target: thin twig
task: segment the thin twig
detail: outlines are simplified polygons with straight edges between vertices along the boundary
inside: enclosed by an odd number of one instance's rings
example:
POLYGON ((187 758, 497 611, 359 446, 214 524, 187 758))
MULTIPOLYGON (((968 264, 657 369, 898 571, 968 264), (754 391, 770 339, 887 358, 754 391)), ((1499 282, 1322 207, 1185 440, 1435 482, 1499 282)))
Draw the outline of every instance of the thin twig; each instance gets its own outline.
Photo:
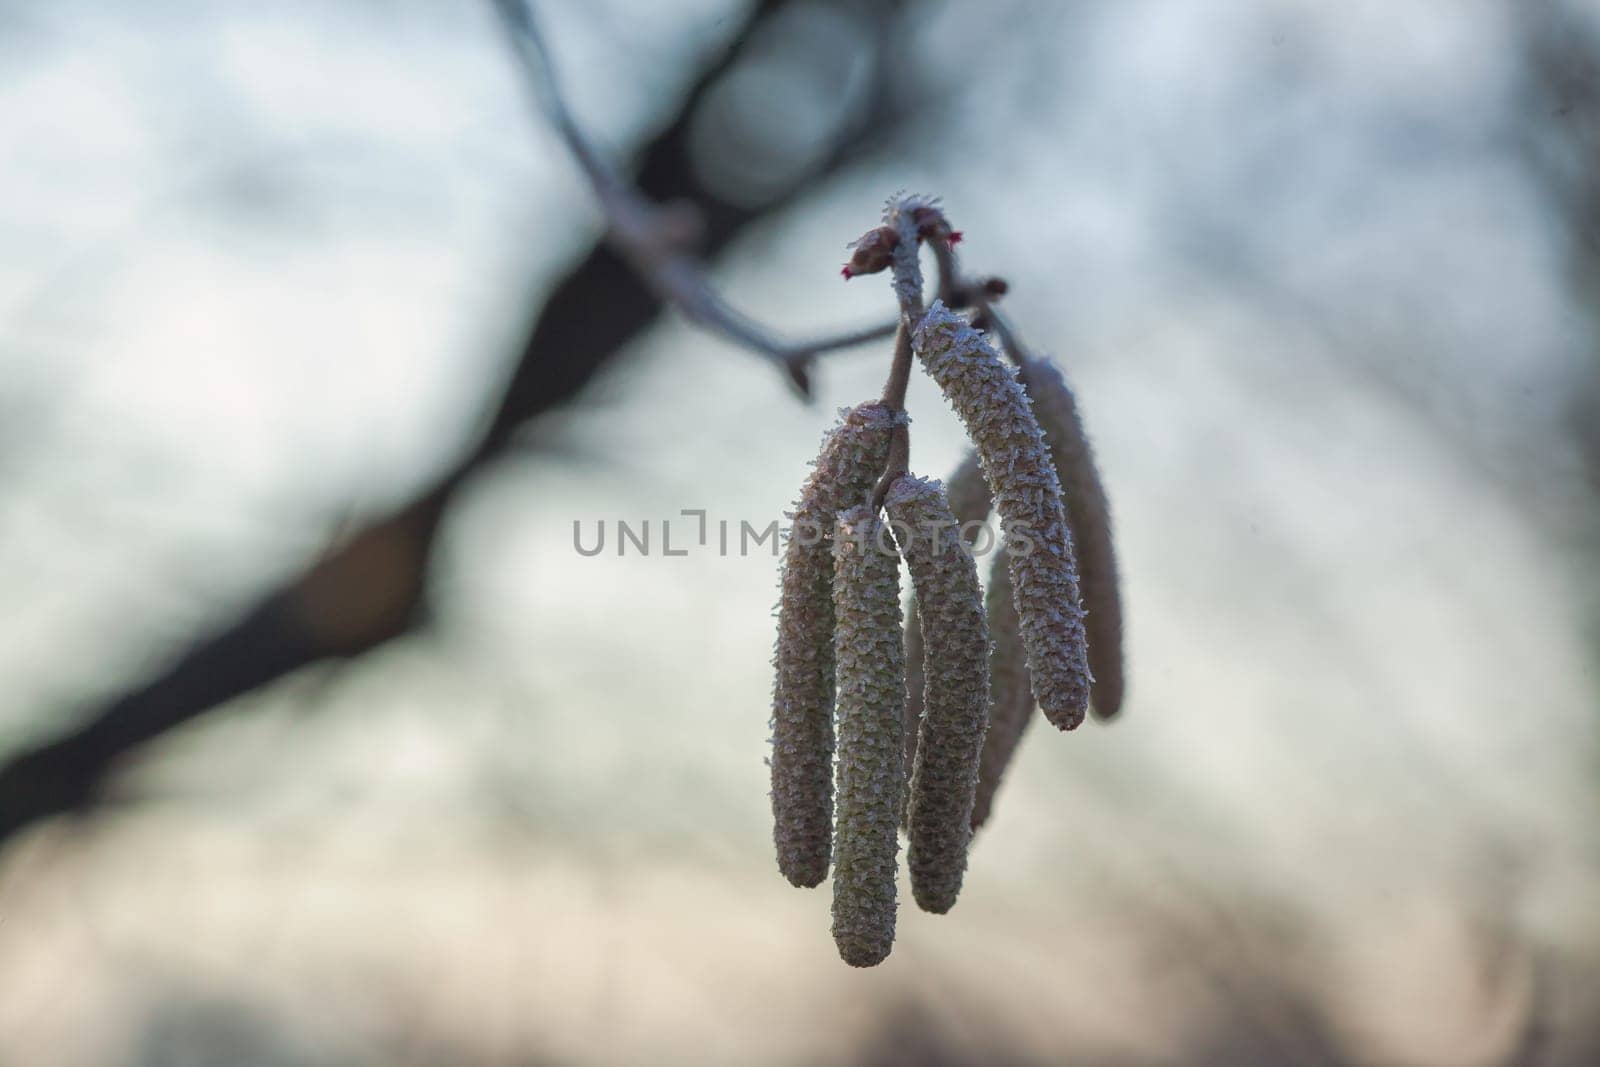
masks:
POLYGON ((1006 317, 993 305, 992 301, 984 300, 982 307, 982 313, 1000 340, 1002 349, 1019 366, 1035 358, 1029 349, 1024 346, 1014 328, 1006 317))
POLYGON ((948 240, 936 237, 929 241, 935 256, 938 278, 937 294, 939 299, 948 307, 959 308, 966 302, 962 298, 962 284, 957 267, 953 248, 948 240))
POLYGON ((896 336, 894 354, 890 372, 881 397, 882 403, 892 411, 904 410, 911 369, 913 363, 912 334, 915 320, 910 314, 902 317, 896 336))
POLYGON ((935 235, 927 240, 934 253, 938 277, 937 291, 939 299, 948 307, 955 309, 973 308, 972 322, 977 328, 992 329, 1001 342, 1002 351, 1020 366, 1035 358, 1020 339, 1014 328, 996 306, 999 297, 1004 291, 1003 283, 998 293, 993 289, 997 279, 968 277, 961 274, 951 243, 947 238, 935 235))
POLYGON ((509 44, 529 80, 530 89, 583 171, 606 217, 608 240, 662 300, 673 305, 696 324, 778 364, 801 397, 810 398, 809 365, 818 355, 884 338, 897 331, 898 321, 848 331, 803 343, 786 342, 730 306, 710 284, 704 264, 688 250, 698 223, 688 205, 660 205, 650 202, 620 178, 582 132, 560 90, 553 59, 526 0, 491 0, 506 30, 509 44))
MULTIPOLYGON (((884 221, 899 234, 891 256, 895 292, 901 310, 892 365, 882 398, 884 404, 894 411, 903 411, 914 359, 912 333, 924 310, 923 281, 920 266, 917 228, 909 213, 912 205, 921 203, 919 198, 899 203, 884 221)), ((884 472, 875 487, 871 502, 874 512, 882 508, 890 487, 896 479, 908 473, 910 457, 909 427, 906 420, 900 420, 891 431, 890 451, 884 472)))
MULTIPOLYGON (((890 375, 885 387, 882 402, 893 411, 903 411, 913 358, 912 341, 913 317, 908 314, 902 317, 896 338, 895 353, 890 375)), ((874 488, 871 500, 871 507, 875 513, 883 507, 889 488, 895 480, 908 472, 910 456, 909 427, 905 419, 896 422, 890 433, 890 446, 885 468, 874 488)))

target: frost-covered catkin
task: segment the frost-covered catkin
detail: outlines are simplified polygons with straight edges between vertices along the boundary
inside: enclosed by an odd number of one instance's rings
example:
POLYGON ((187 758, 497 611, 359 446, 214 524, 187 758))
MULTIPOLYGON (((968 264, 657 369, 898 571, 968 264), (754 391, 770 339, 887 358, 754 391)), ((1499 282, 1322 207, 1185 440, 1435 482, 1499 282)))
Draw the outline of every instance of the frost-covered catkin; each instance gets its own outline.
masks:
MULTIPOLYGON (((907 608, 904 632, 905 667, 907 692, 903 728, 903 765, 908 784, 913 768, 923 712, 925 684, 925 651, 920 621, 920 609, 914 589, 907 608)), ((909 787, 902 795, 901 825, 905 825, 905 802, 909 797, 909 787)))
POLYGON ((1109 503, 1073 392, 1059 368, 1047 359, 1030 358, 1022 361, 1018 373, 1030 396, 1037 419, 1045 432, 1063 490, 1069 525, 1074 538, 1088 647, 1088 662, 1093 678, 1091 697, 1092 709, 1098 719, 1114 718, 1122 707, 1125 685, 1122 606, 1109 503))
POLYGON ((983 335, 937 301, 916 327, 913 340, 916 354, 952 404, 978 451, 1008 546, 1009 570, 1034 692, 1047 719, 1063 730, 1080 725, 1088 707, 1091 678, 1087 663, 1085 630, 1073 549, 1057 474, 1026 394, 983 335))
POLYGON ((898 554, 876 515, 865 504, 840 513, 834 587, 838 722, 836 858, 833 886, 833 935, 840 955, 850 966, 875 966, 889 955, 895 934, 897 822, 902 786, 901 724, 904 710, 905 686, 902 649, 898 554))
MULTIPOLYGON (((990 512, 991 498, 976 453, 969 451, 960 464, 945 483, 945 490, 950 509, 967 543, 971 545, 978 531, 971 524, 984 522, 990 512)), ((924 681, 923 668, 924 654, 918 603, 913 595, 907 618, 905 637, 907 672, 907 706, 905 728, 905 766, 908 779, 913 769, 923 711, 924 681)))
POLYGON ((905 417, 873 401, 849 411, 827 437, 794 512, 783 567, 775 666, 771 767, 775 842, 779 869, 794 886, 815 887, 827 877, 831 850, 834 675, 833 641, 834 631, 832 534, 837 511, 861 503, 874 486, 887 459, 891 428, 905 417))
POLYGON ((986 600, 989 628, 993 644, 989 659, 990 690, 989 725, 979 762, 978 781, 971 817, 971 825, 974 831, 986 822, 991 812, 996 791, 1032 718, 1035 703, 1011 587, 1005 550, 1001 548, 995 554, 986 600))
POLYGON ((939 484, 907 475, 894 481, 884 500, 916 592, 925 652, 925 707, 907 807, 909 842, 907 860, 914 898, 925 911, 945 913, 954 905, 962 884, 971 832, 971 815, 987 718, 989 637, 974 560, 960 540, 959 525, 939 484))

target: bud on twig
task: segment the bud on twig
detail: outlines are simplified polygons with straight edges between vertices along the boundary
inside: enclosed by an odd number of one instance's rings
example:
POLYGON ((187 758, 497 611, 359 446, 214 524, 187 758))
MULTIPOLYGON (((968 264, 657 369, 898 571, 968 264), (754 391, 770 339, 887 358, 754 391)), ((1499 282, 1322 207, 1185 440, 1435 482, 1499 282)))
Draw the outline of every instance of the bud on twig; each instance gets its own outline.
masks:
POLYGON ((872 230, 851 244, 852 254, 840 273, 847 280, 856 276, 877 273, 889 267, 893 260, 894 251, 900 240, 900 235, 892 225, 883 225, 872 230))
POLYGON ((943 914, 955 904, 965 871, 973 800, 987 719, 989 638, 974 560, 960 540, 959 527, 939 484, 907 475, 894 481, 885 501, 916 591, 925 654, 925 707, 907 811, 909 835, 908 862, 914 897, 924 910, 943 914))
POLYGON ((833 899, 833 935, 841 957, 851 966, 873 966, 888 957, 895 936, 897 821, 902 785, 901 723, 904 712, 904 669, 902 656, 898 558, 880 520, 866 505, 857 505, 838 516, 834 588, 835 638, 838 690, 838 811, 833 899))
POLYGON ((1045 716, 1063 730, 1077 727, 1087 711, 1091 678, 1087 665, 1086 642, 1073 548, 1057 476, 1027 396, 984 336, 936 301, 915 329, 915 352, 952 404, 976 446, 1008 543, 1025 536, 1031 550, 1023 553, 1016 544, 1008 554, 1010 574, 1033 687, 1045 716))
POLYGON ((784 558, 775 663, 771 764, 775 846, 780 870, 795 886, 817 886, 827 877, 831 848, 834 667, 833 656, 834 630, 832 536, 837 511, 860 503, 871 490, 887 458, 891 428, 906 418, 873 401, 849 411, 827 437, 792 517, 791 531, 784 558))

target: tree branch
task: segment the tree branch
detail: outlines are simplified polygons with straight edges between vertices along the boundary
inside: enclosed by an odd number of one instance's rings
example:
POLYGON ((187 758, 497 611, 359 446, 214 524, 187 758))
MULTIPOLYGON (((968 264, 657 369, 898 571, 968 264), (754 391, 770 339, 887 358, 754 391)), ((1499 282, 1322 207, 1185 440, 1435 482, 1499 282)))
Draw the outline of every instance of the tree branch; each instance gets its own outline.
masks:
POLYGON ((896 320, 803 343, 788 343, 731 307, 710 283, 703 265, 691 251, 703 224, 692 206, 682 202, 664 205, 651 202, 622 180, 583 134, 562 93, 550 51, 526 0, 490 0, 500 17, 510 48, 526 75, 526 81, 587 178, 608 223, 608 241, 662 300, 675 306, 694 323, 778 364, 801 397, 810 398, 809 365, 817 355, 891 336, 897 328, 896 320))
MULTIPOLYGON (((100 801, 103 784, 126 752, 231 700, 315 662, 355 658, 419 627, 426 616, 426 572, 442 517, 470 477, 505 451, 525 421, 570 401, 620 349, 646 329, 660 312, 662 295, 611 244, 596 245, 548 296, 477 443, 410 502, 328 550, 320 561, 253 604, 220 629, 198 638, 165 667, 132 689, 84 713, 71 731, 0 766, 0 843, 49 815, 88 810, 100 801)), ((748 43, 783 12, 790 0, 764 0, 754 5, 727 51, 702 69, 671 122, 643 146, 635 183, 649 202, 691 201, 703 220, 702 248, 713 256, 759 218, 788 206, 818 179, 884 145, 889 131, 906 122, 911 112, 894 92, 896 74, 890 67, 901 0, 865 0, 855 10, 875 20, 876 48, 872 89, 815 166, 780 194, 755 207, 723 200, 703 182, 689 159, 689 130, 696 110, 720 78, 747 52, 748 43)), ((817 352, 831 345, 824 343, 789 348, 817 352)))

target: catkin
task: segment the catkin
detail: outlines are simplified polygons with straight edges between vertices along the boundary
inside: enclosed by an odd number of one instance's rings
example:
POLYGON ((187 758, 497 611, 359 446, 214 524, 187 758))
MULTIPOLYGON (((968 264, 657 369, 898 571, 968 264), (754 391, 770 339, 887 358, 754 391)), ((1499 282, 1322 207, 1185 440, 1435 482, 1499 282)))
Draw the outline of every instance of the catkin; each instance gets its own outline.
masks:
POLYGON ((843 414, 840 424, 830 431, 794 511, 783 567, 775 663, 771 766, 775 843, 779 869, 792 884, 806 888, 820 884, 827 876, 831 850, 834 669, 834 627, 832 538, 836 512, 864 501, 886 463, 891 428, 906 417, 872 401, 843 414))
POLYGON ((922 635, 920 607, 914 589, 907 608, 904 632, 904 641, 906 680, 906 706, 903 725, 903 766, 908 788, 902 793, 901 825, 906 826, 905 801, 909 799, 909 779, 914 767, 924 706, 925 676, 925 649, 922 635))
POLYGON ((1060 729, 1076 728, 1087 711, 1091 681, 1074 554, 1057 475, 1025 391, 983 335, 937 301, 914 330, 914 350, 960 416, 977 449, 1001 522, 1008 550, 1009 571, 1034 692, 1046 717, 1060 729))
POLYGON ((1076 551, 1088 649, 1088 663, 1092 674, 1091 705, 1097 719, 1113 719, 1121 710, 1125 688, 1122 605, 1108 498, 1072 390, 1059 368, 1050 360, 1031 358, 1021 361, 1018 374, 1030 396, 1036 416, 1047 437, 1064 494, 1066 509, 1076 551))
POLYGON ((857 505, 838 516, 834 595, 838 722, 836 861, 833 885, 833 934, 840 956, 851 966, 873 966, 888 956, 895 936, 897 823, 902 785, 901 727, 905 696, 899 591, 899 559, 880 519, 865 505, 857 505))
POLYGON ((894 481, 884 500, 916 592, 925 651, 925 707, 907 807, 909 838, 907 862, 914 898, 925 911, 945 913, 955 904, 965 872, 979 757, 987 724, 989 635, 974 560, 960 540, 959 526, 939 484, 907 475, 894 481))
MULTIPOLYGON (((905 636, 907 675, 907 706, 905 728, 905 766, 908 779, 915 765, 915 756, 923 712, 924 684, 923 666, 924 652, 919 606, 913 594, 907 617, 905 636)), ((967 530, 970 524, 984 522, 991 508, 990 494, 975 452, 970 451, 945 483, 945 490, 951 512, 961 530, 965 541, 971 545, 976 530, 967 530)))
POLYGON ((972 830, 976 830, 986 822, 991 812, 996 791, 1033 716, 1034 700, 1012 592, 1005 549, 995 553, 986 599, 989 627, 993 645, 989 660, 990 693, 989 725, 979 762, 978 781, 971 817, 972 830))

